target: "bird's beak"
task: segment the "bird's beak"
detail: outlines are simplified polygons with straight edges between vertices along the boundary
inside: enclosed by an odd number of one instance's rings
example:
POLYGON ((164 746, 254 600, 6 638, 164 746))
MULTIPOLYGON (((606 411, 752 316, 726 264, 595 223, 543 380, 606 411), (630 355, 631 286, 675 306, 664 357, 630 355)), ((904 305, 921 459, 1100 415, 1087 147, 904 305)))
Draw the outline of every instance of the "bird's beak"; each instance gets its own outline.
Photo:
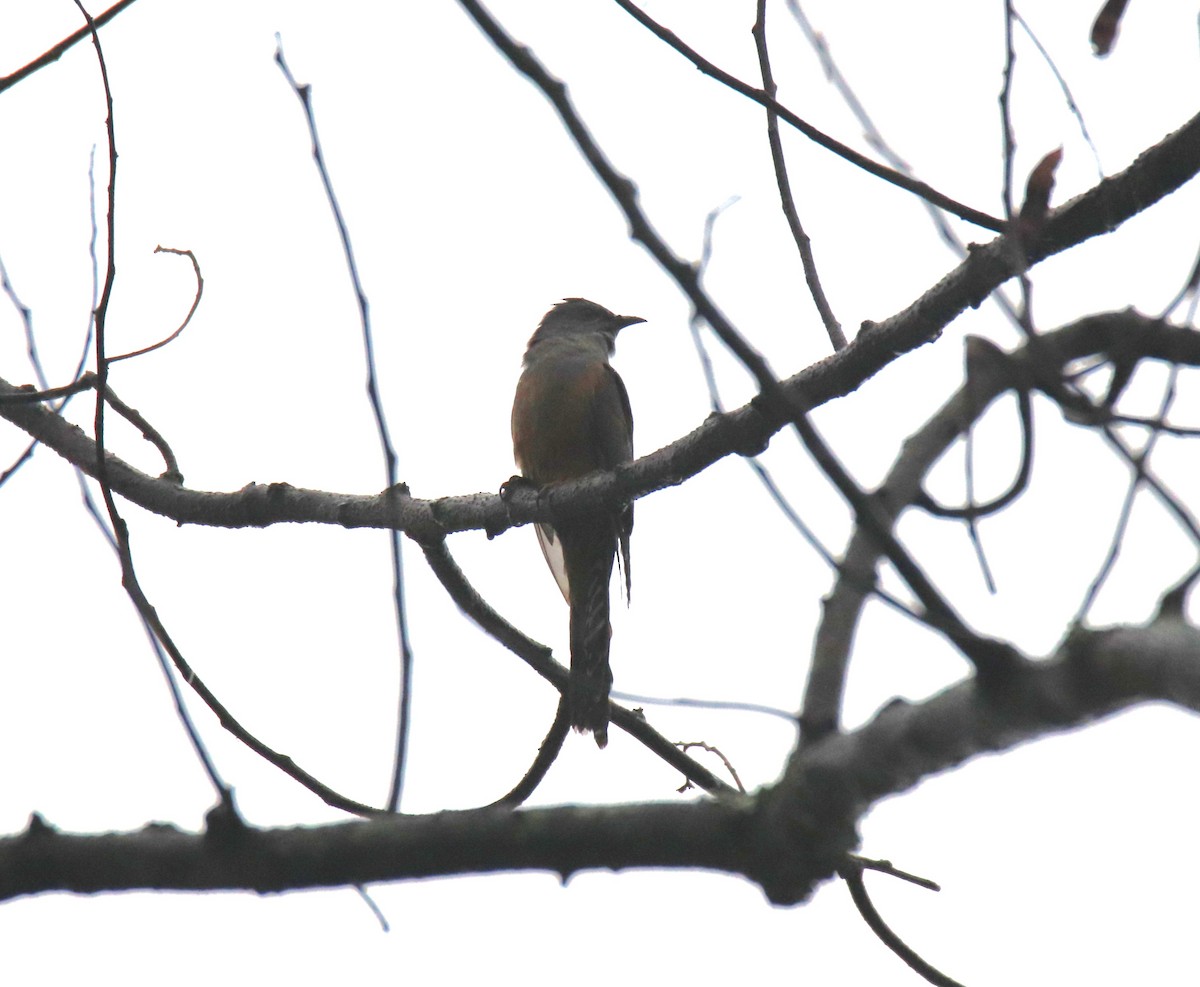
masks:
POLYGON ((643 318, 634 316, 617 316, 618 328, 622 329, 637 324, 644 323, 647 321, 643 318))

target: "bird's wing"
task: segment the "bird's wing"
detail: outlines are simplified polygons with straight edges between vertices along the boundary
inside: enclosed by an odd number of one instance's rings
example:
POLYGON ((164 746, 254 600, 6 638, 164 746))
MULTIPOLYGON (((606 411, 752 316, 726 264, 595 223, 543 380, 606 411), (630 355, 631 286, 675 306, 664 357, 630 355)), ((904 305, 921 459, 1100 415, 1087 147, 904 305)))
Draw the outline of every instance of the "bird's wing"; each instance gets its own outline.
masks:
MULTIPOLYGON (((613 367, 605 363, 603 376, 599 378, 594 392, 592 406, 592 440, 597 468, 610 469, 633 459, 633 418, 627 391, 622 379, 613 367), (612 427, 615 422, 619 427, 612 427)), ((631 589, 630 550, 630 536, 633 525, 633 504, 628 504, 614 519, 619 548, 618 561, 624 577, 625 597, 629 602, 631 589)))

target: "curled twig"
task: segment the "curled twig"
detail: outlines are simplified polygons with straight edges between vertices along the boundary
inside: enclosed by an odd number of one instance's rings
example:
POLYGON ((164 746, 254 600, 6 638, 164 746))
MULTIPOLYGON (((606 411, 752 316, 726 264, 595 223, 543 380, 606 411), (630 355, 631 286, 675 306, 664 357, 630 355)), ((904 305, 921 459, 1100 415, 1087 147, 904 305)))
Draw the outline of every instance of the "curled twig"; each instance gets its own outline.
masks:
POLYGON ((746 790, 737 772, 729 758, 718 748, 703 741, 689 742, 676 741, 676 745, 681 751, 685 752, 694 747, 699 748, 707 752, 715 754, 722 762, 736 784, 738 791, 744 794, 746 790))
POLYGON ((196 280, 196 292, 191 307, 179 327, 162 340, 139 349, 108 358, 108 364, 143 355, 166 346, 180 335, 190 322, 197 309, 201 299, 204 287, 204 280, 196 257, 191 249, 181 249, 164 247, 160 245, 155 248, 154 253, 169 253, 188 257, 192 264, 196 280))

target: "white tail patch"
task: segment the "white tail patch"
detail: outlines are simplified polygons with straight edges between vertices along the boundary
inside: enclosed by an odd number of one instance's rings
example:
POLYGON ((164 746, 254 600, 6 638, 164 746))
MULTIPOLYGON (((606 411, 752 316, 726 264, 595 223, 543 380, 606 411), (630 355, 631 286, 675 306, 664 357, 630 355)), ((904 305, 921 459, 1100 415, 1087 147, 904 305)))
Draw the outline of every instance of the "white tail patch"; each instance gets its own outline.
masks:
POLYGON ((537 522, 534 526, 540 546, 546 561, 566 602, 570 603, 569 585, 561 540, 551 525, 537 522))

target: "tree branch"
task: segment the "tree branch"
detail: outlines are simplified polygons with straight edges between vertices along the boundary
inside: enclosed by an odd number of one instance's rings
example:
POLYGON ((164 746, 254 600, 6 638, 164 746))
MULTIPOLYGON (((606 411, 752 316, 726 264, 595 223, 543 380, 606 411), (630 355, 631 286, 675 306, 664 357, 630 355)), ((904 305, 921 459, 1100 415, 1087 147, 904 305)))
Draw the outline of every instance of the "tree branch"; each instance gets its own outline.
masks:
POLYGON ((697 802, 519 810, 482 809, 304 827, 259 830, 235 825, 191 835, 167 826, 150 826, 132 834, 60 835, 36 816, 26 832, 0 840, 0 900, 48 891, 94 892, 145 889, 278 891, 452 875, 540 869, 567 877, 584 869, 700 868, 742 875, 760 885, 775 904, 798 904, 833 875, 857 842, 855 824, 872 804, 985 752, 998 752, 1046 735, 1082 726, 1141 702, 1161 700, 1200 712, 1200 632, 1171 613, 1147 625, 1076 633, 1054 658, 1029 666, 1006 689, 981 692, 972 681, 958 684, 918 705, 895 700, 859 731, 831 736, 793 755, 781 782, 753 797, 731 796, 697 802))
MULTIPOLYGON (((0 78, 0 94, 42 68, 57 61, 63 54, 80 41, 92 36, 92 26, 84 26, 20 69, 0 78)), ((120 0, 101 14, 94 16, 91 20, 92 25, 97 29, 103 26, 132 4, 136 0, 120 0)))

